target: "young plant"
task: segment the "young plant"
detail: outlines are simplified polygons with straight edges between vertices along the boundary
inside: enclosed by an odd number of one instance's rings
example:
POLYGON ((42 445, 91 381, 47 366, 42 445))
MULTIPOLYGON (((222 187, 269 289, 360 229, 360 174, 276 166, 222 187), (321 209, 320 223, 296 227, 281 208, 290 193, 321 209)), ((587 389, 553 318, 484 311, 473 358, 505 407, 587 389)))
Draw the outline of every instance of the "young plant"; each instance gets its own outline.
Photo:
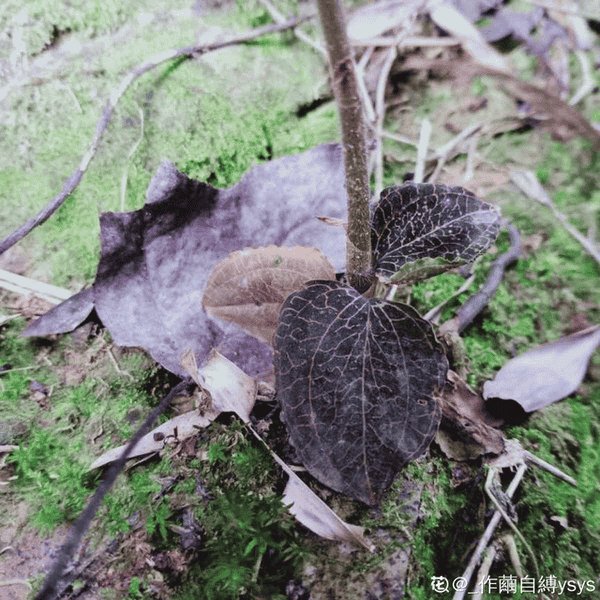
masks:
POLYGON ((216 310, 219 298, 228 309, 227 317, 251 333, 276 331, 274 336, 276 387, 284 421, 291 440, 307 470, 326 486, 373 505, 405 463, 425 452, 439 427, 440 409, 435 395, 444 385, 449 364, 431 326, 412 307, 383 299, 390 284, 411 284, 473 260, 495 240, 500 227, 500 212, 462 188, 427 184, 409 184, 384 190, 379 201, 372 207, 370 225, 373 269, 378 281, 365 295, 333 277, 323 280, 323 256, 309 248, 274 248, 235 252, 216 267, 207 285, 205 296, 211 299, 210 311, 225 319, 225 312, 216 310), (236 311, 231 303, 231 298, 240 298, 236 311))

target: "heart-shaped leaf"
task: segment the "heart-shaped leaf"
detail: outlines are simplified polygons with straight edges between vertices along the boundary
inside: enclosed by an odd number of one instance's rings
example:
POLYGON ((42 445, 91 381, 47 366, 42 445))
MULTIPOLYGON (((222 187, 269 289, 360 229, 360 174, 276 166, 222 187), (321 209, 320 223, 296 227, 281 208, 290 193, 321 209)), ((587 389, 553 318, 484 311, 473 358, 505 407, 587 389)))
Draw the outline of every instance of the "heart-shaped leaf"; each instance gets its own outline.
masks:
POLYGON ((278 396, 282 407, 282 418, 304 465, 313 476, 329 487, 373 505, 406 461, 423 454, 439 427, 440 410, 434 394, 444 386, 447 369, 447 361, 429 323, 425 321, 410 307, 364 297, 351 287, 329 281, 318 281, 310 284, 305 290, 290 295, 284 303, 275 340, 275 367, 278 396))
POLYGON ((383 191, 372 213, 372 241, 375 269, 380 276, 391 278, 392 282, 409 284, 443 272, 458 265, 470 262, 489 247, 498 234, 501 220, 498 209, 480 201, 474 194, 460 187, 412 183, 401 186, 390 187, 383 191))
POLYGON ((264 248, 248 249, 231 253, 228 257, 216 265, 207 283, 202 302, 203 307, 213 316, 234 323, 262 341, 272 344, 278 324, 279 312, 284 301, 292 292, 301 290, 306 282, 315 279, 328 279, 335 280, 335 270, 325 256, 316 248, 296 246, 292 248, 288 248, 271 245, 264 248))

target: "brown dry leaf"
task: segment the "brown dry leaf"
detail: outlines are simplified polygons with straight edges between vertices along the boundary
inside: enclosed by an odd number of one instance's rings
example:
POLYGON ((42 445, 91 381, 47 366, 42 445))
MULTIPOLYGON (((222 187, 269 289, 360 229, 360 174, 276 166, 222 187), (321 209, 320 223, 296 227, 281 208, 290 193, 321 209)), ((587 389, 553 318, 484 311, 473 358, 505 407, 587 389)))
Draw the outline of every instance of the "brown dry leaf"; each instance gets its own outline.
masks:
POLYGON ((283 503, 289 506, 290 513, 294 515, 299 522, 318 535, 323 538, 338 541, 342 541, 361 546, 373 552, 375 547, 364 537, 364 528, 347 523, 341 519, 292 471, 288 470, 290 477, 284 492, 283 503))
MULTIPOLYGON (((197 411, 193 411, 175 417, 157 427, 143 437, 134 447, 128 456, 129 459, 159 452, 165 446, 165 441, 172 440, 181 441, 198 433, 198 429, 205 428, 218 416, 218 412, 212 411, 201 414, 197 411)), ((127 446, 123 445, 109 450, 95 460, 89 468, 90 471, 118 460, 127 446)))
POLYGON ((250 422, 250 414, 253 408, 257 393, 257 385, 256 381, 233 363, 213 349, 206 365, 198 371, 205 381, 202 387, 210 393, 214 409, 218 412, 235 412, 245 424, 250 422))
POLYGON ((360 7, 351 13, 347 20, 347 32, 350 39, 355 42, 365 42, 371 38, 376 37, 409 21, 409 19, 421 9, 422 0, 404 0, 400 3, 396 0, 378 0, 374 2, 360 7))
POLYGON ((440 399, 442 410, 442 423, 437 435, 436 440, 446 455, 451 459, 461 461, 471 460, 485 454, 499 454, 503 452, 505 440, 502 432, 493 427, 499 423, 491 418, 485 411, 483 400, 453 371, 448 371, 447 380, 440 399))
POLYGON ((264 248, 248 249, 231 253, 228 257, 216 265, 209 279, 203 296, 202 305, 213 316, 234 323, 262 341, 272 344, 276 332, 281 305, 291 293, 301 290, 307 281, 318 279, 335 280, 335 270, 325 256, 316 248, 298 246, 287 248, 271 245, 264 248))
POLYGON ((484 382, 483 396, 486 400, 491 397, 517 401, 526 412, 533 412, 566 397, 577 390, 586 372, 591 355, 600 343, 600 326, 594 326, 556 341, 539 346, 507 362, 496 375, 493 381, 484 382))
MULTIPOLYGON (((212 404, 184 414, 179 415, 157 427, 141 439, 134 447, 127 458, 132 458, 159 452, 164 447, 165 441, 174 440, 180 442, 196 434, 198 430, 208 427, 221 412, 235 412, 245 423, 249 423, 249 415, 254 405, 256 394, 256 382, 229 360, 213 350, 206 365, 201 370, 195 369, 195 357, 187 351, 182 358, 183 369, 190 368, 194 381, 210 394, 212 404)), ((108 451, 94 461, 89 470, 98 468, 119 459, 126 447, 125 445, 108 451)))

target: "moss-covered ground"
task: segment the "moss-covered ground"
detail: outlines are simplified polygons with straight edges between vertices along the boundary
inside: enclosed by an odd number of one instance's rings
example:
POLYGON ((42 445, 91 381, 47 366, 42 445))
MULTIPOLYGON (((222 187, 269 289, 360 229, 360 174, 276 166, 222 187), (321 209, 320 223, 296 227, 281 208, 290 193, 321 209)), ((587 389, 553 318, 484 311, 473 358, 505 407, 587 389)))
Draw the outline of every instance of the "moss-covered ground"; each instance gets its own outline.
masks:
MULTIPOLYGON (((166 449, 160 457, 129 468, 107 496, 89 534, 83 556, 97 557, 96 598, 299 598, 301 586, 312 587, 312 598, 338 598, 389 597, 376 573, 405 546, 411 549, 404 592, 409 599, 450 598, 452 594, 432 592, 431 577, 460 577, 493 509, 482 490, 486 474, 482 463, 455 463, 434 444, 427 455, 409 466, 378 509, 369 510, 334 494, 319 490, 341 516, 378 536, 379 553, 373 556, 321 540, 294 522, 280 502, 283 479, 268 457, 235 419, 223 418, 200 435, 195 446, 166 449), (417 488, 418 520, 403 499, 407 480, 417 488)), ((55 215, 3 258, 2 267, 76 291, 93 281, 99 252, 99 213, 141 208, 149 180, 164 157, 193 177, 225 188, 256 164, 339 139, 335 105, 328 98, 327 74, 320 56, 286 32, 183 62, 166 63, 136 80, 119 103, 97 153, 80 185, 55 215)), ((161 51, 271 22, 260 2, 113 2, 72 4, 55 1, 5 4, 0 20, 1 98, 0 173, 2 238, 38 211, 58 192, 87 149, 108 96, 130 69, 161 51)), ((0 295, 1 312, 24 315, 0 326, 0 443, 19 446, 0 463, 0 566, 9 564, 12 544, 27 534, 46 538, 77 518, 100 480, 86 469, 106 449, 123 444, 175 381, 138 350, 116 348, 105 331, 92 328, 51 339, 26 339, 19 336, 33 312, 12 294, 0 295)), ((523 252, 486 308, 463 335, 470 362, 468 381, 477 391, 510 358, 534 346, 600 322, 600 268, 546 208, 525 198, 509 181, 510 168, 533 169, 561 211, 584 235, 596 236, 600 218, 600 159, 582 140, 556 142, 540 128, 482 137, 478 150, 484 158, 468 187, 497 205, 522 234, 523 252)), ((595 582, 595 592, 584 591, 579 597, 596 598, 600 592, 600 358, 596 352, 578 393, 506 429, 506 436, 519 439, 527 449, 576 478, 577 489, 532 467, 514 497, 519 529, 536 554, 541 576, 559 581, 595 582)), ((469 122, 492 120, 513 109, 512 101, 487 78, 478 79, 457 99, 450 80, 409 80, 385 127, 416 139, 423 116, 433 121, 433 146, 443 144, 469 122), (464 107, 484 97, 488 106, 473 115, 464 107)), ((465 280, 452 272, 410 289, 409 301, 423 313, 450 297, 465 280)), ((415 149, 385 139, 385 184, 398 184, 414 167, 415 149)), ((447 303, 441 321, 447 320, 486 277, 491 261, 509 246, 506 232, 478 263, 472 289, 447 303)), ((465 166, 464 157, 448 165, 441 182, 458 185, 465 166)), ((589 119, 600 120, 600 101, 596 93, 577 106, 589 119)), ((514 566, 505 552, 489 574, 496 578, 514 575, 514 566)), ((533 58, 516 47, 512 57, 524 74, 533 72, 533 58)), ((41 582, 40 569, 23 574, 2 572, 1 579, 25 578, 35 589, 41 582)), ((26 585, 0 588, 15 598, 26 598, 26 585)), ((515 540, 526 573, 533 569, 525 549, 515 540)), ((488 598, 520 598, 527 594, 491 592, 488 598)), ((277 5, 286 14, 298 7, 291 0, 277 5)))

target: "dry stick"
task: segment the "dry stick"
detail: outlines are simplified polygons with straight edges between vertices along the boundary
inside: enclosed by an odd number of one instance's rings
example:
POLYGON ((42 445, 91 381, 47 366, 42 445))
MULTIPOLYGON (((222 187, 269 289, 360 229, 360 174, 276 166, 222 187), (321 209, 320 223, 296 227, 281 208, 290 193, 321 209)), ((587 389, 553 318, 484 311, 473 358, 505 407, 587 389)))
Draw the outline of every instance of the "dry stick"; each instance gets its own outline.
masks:
POLYGON ((595 82, 592 76, 588 59, 585 53, 581 50, 577 50, 576 55, 579 60, 582 70, 583 81, 580 88, 568 102, 569 105, 573 106, 594 90, 595 86, 595 82))
POLYGON ((426 157, 430 139, 432 128, 430 121, 428 119, 424 118, 422 122, 417 153, 417 158, 415 171, 413 181, 416 183, 422 183, 424 179, 426 157))
POLYGON ((585 237, 569 223, 568 219, 563 213, 559 211, 555 204, 553 203, 534 173, 527 171, 515 171, 511 173, 511 179, 526 196, 550 208, 558 219, 569 233, 573 236, 598 263, 600 263, 600 252, 595 243, 585 237))
MULTIPOLYGON (((497 509, 493 515, 469 562, 467 568, 460 579, 465 583, 465 587, 455 593, 453 600, 463 600, 473 573, 482 555, 489 543, 497 526, 502 518, 501 514, 497 509)), ((507 498, 512 498, 527 468, 526 464, 521 464, 506 491, 507 498)))
POLYGON ((78 519, 72 527, 66 541, 61 547, 60 554, 47 576, 40 590, 33 600, 52 600, 56 595, 58 591, 57 587, 62 574, 73 556, 82 538, 100 506, 102 500, 126 464, 129 454, 142 437, 149 432, 158 418, 169 406, 173 398, 184 393, 190 394, 197 384, 190 381, 184 380, 178 384, 164 397, 156 408, 150 413, 145 421, 132 438, 120 457, 109 469, 104 479, 98 487, 94 495, 78 519))
POLYGON ((461 41, 452 37, 445 37, 407 36, 398 44, 393 37, 387 36, 381 37, 374 37, 367 40, 353 40, 352 44, 357 47, 370 46, 375 46, 384 47, 396 45, 402 47, 445 47, 461 45, 461 41))
POLYGON ((475 318, 483 309, 496 292, 503 279, 505 270, 514 261, 518 259, 521 249, 520 235, 518 230, 510 223, 505 223, 508 229, 511 245, 509 250, 493 261, 490 270, 488 277, 485 283, 479 291, 468 299, 465 303, 458 311, 457 317, 458 321, 458 332, 461 333, 475 318))
POLYGON ((429 183, 435 183, 436 180, 449 157, 458 144, 481 129, 483 125, 482 123, 477 123, 467 127, 445 145, 437 149, 435 158, 438 158, 438 163, 433 173, 429 179, 429 183))
POLYGON ((381 133, 382 136, 387 138, 392 139, 401 143, 415 147, 418 147, 418 142, 410 138, 394 133, 383 130, 381 133))
POLYGON ((371 285, 373 277, 371 263, 372 258, 369 219, 369 184, 364 123, 354 64, 353 51, 348 41, 341 0, 318 0, 318 7, 328 51, 334 93, 339 111, 342 135, 346 190, 348 198, 348 217, 346 251, 346 274, 348 283, 362 293, 371 285))
POLYGON ((127 157, 127 161, 125 166, 124 166, 121 184, 121 212, 125 211, 126 196, 127 188, 127 183, 129 166, 129 162, 133 156, 142 140, 144 136, 144 117, 142 109, 138 106, 140 117, 141 129, 139 138, 129 152, 127 157))
POLYGON ((462 181, 463 184, 466 184, 474 177, 475 159, 477 152, 477 146, 479 139, 478 134, 474 134, 469 141, 466 166, 462 181))
POLYGON ((374 50, 374 46, 370 46, 364 52, 356 67, 357 82, 362 99, 363 105, 369 126, 372 127, 376 118, 374 108, 372 103, 364 80, 365 70, 374 50))
POLYGON ((244 34, 223 41, 177 49, 172 49, 160 53, 136 68, 130 73, 124 77, 119 87, 112 92, 103 111, 103 115, 97 125, 95 134, 88 150, 82 159, 78 168, 67 180, 61 190, 40 213, 28 221, 0 242, 0 255, 28 234, 33 229, 44 222, 59 208, 78 185, 97 150, 103 134, 107 127, 116 104, 127 89, 138 77, 162 63, 177 58, 188 58, 229 46, 244 43, 266 34, 282 31, 295 27, 307 19, 294 20, 282 24, 272 25, 256 29, 244 34))
MULTIPOLYGON (((498 552, 497 544, 492 544, 487 549, 476 578, 476 582, 482 582, 486 580, 489 575, 489 572, 498 552)), ((483 591, 484 587, 482 584, 479 590, 472 592, 472 596, 471 600, 483 600, 483 591)))
POLYGON ((375 177, 375 196, 377 199, 383 188, 383 150, 381 141, 385 114, 385 90, 390 71, 397 54, 398 46, 408 33, 408 29, 409 23, 403 25, 402 31, 394 38, 394 44, 388 51, 379 78, 376 91, 376 105, 375 109, 376 117, 376 133, 377 147, 375 177))

